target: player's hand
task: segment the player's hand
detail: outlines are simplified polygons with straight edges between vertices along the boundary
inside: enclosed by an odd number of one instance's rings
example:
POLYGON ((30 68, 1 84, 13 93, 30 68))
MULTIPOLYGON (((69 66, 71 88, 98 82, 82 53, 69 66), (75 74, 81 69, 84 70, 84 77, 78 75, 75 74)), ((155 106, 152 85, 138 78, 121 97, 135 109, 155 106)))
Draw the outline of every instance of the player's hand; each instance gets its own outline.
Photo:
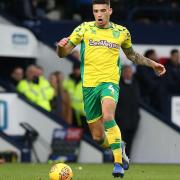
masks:
POLYGON ((153 66, 153 68, 155 72, 158 76, 161 76, 165 74, 166 70, 164 66, 162 64, 158 63, 155 62, 153 66))
POLYGON ((64 38, 60 40, 57 44, 58 46, 63 47, 68 43, 69 39, 70 38, 64 38))

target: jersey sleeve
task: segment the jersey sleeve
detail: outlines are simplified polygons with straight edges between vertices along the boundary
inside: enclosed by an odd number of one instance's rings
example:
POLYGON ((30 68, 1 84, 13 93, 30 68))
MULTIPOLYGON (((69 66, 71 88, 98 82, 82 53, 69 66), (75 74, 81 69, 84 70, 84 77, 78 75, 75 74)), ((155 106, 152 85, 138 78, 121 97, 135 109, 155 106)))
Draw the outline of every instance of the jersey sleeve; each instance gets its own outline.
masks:
POLYGON ((82 40, 84 36, 85 28, 85 23, 82 23, 82 24, 75 28, 73 32, 72 33, 69 38, 69 42, 75 46, 79 44, 82 40))
POLYGON ((129 32, 126 28, 124 32, 125 34, 125 39, 121 45, 122 48, 128 48, 132 47, 131 36, 130 32, 129 32))

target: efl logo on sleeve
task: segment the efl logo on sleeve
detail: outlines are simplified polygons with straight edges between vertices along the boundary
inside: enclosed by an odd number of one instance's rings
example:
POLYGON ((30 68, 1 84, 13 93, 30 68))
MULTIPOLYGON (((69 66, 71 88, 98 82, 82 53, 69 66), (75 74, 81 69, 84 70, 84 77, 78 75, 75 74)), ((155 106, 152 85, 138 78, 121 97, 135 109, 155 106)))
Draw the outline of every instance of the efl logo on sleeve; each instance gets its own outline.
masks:
POLYGON ((5 130, 7 127, 7 120, 8 122, 7 115, 7 102, 0 100, 0 130, 5 130))

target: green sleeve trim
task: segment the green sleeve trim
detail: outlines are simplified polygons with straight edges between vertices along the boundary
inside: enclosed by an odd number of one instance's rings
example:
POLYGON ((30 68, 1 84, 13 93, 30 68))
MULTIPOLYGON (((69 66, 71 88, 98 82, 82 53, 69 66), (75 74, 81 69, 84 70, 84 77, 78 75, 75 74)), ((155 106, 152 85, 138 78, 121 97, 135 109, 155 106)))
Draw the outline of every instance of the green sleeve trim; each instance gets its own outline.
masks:
POLYGON ((104 122, 104 124, 105 130, 106 130, 115 126, 116 126, 116 121, 114 120, 110 120, 112 121, 108 121, 104 122))
POLYGON ((124 47, 122 46, 121 45, 122 49, 127 49, 132 48, 132 46, 128 47, 124 47))
POLYGON ((80 69, 81 71, 81 75, 82 83, 84 83, 84 71, 85 57, 85 48, 86 48, 84 40, 82 41, 81 42, 81 47, 80 51, 81 59, 81 65, 80 69))
POLYGON ((114 143, 110 145, 112 151, 113 150, 120 149, 121 147, 121 143, 114 143))
POLYGON ((69 40, 68 43, 74 46, 76 46, 73 42, 69 40))

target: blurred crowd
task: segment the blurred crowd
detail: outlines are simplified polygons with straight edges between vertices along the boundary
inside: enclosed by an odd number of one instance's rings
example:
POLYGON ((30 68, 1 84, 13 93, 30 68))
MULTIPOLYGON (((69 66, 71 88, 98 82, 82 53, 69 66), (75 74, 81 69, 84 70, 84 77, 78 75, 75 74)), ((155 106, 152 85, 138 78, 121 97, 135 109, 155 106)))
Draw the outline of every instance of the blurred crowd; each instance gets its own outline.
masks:
MULTIPOLYGON (((74 61, 72 68, 72 72, 68 78, 64 78, 62 72, 58 71, 53 72, 49 75, 49 79, 46 79, 44 75, 43 68, 37 65, 29 65, 25 71, 20 67, 16 67, 13 69, 9 79, 9 84, 11 88, 23 94, 30 100, 43 108, 56 114, 66 119, 68 124, 72 124, 72 117, 76 117, 77 120, 76 125, 81 125, 81 119, 85 116, 83 108, 83 99, 81 89, 82 83, 80 73, 80 61, 74 61), (69 110, 70 108, 74 109, 74 112, 69 110)), ((140 92, 141 99, 146 103, 153 107, 156 110, 164 114, 166 111, 168 97, 180 94, 180 61, 179 63, 180 55, 178 49, 172 49, 170 53, 169 57, 163 57, 159 58, 155 50, 153 49, 148 49, 144 54, 144 56, 149 58, 166 66, 167 73, 162 77, 157 76, 152 69, 148 68, 149 67, 139 65, 134 67, 129 68, 125 67, 128 65, 123 66, 122 74, 122 82, 124 77, 123 73, 127 71, 130 74, 133 70, 132 78, 136 79, 138 83, 138 88, 140 92)), ((71 55, 76 59, 79 59, 79 51, 75 50, 71 55)), ((127 84, 131 82, 131 78, 123 83, 127 84)))
POLYGON ((69 125, 77 127, 82 127, 86 128, 84 106, 83 102, 82 89, 82 84, 80 72, 80 61, 76 58, 79 58, 79 51, 76 50, 72 52, 71 56, 77 60, 73 64, 72 69, 72 73, 67 77, 69 78, 64 78, 63 73, 59 71, 55 71, 51 73, 47 80, 44 75, 44 71, 42 67, 35 64, 29 65, 25 70, 20 66, 13 68, 11 73, 7 81, 8 86, 11 91, 16 91, 26 98, 29 101, 54 114, 62 120, 69 125))
POLYGON ((166 70, 166 74, 162 77, 158 77, 152 70, 146 67, 142 66, 138 66, 137 69, 136 76, 138 80, 139 83, 141 96, 144 101, 145 102, 163 114, 170 118, 170 105, 171 97, 180 94, 180 66, 179 57, 180 59, 179 50, 177 49, 172 49, 169 57, 158 58, 156 51, 153 49, 151 49, 146 51, 144 55, 149 58, 153 59, 155 61, 159 61, 160 63, 165 65, 166 70))
MULTIPOLYGON (((70 19, 82 21, 87 20, 91 20, 93 19, 92 15, 91 0, 14 0, 8 1, 4 0, 0 0, 0 9, 7 12, 22 21, 27 20, 38 20, 42 19, 61 20, 72 20, 70 19)), ((149 23, 153 22, 160 23, 166 23, 171 24, 180 22, 180 1, 176 0, 111 0, 111 5, 113 9, 112 20, 115 21, 126 21, 128 20, 138 22, 149 23)))

